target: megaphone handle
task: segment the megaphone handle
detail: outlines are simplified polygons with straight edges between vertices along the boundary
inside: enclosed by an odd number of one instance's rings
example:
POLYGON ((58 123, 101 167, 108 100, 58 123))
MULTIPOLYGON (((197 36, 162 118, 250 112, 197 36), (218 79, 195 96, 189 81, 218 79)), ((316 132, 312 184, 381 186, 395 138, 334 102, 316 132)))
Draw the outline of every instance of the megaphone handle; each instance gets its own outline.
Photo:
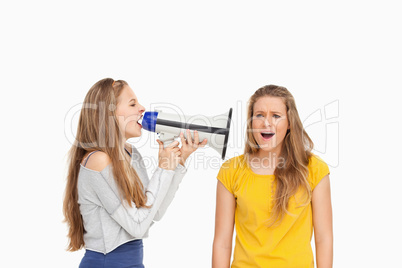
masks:
POLYGON ((159 140, 163 142, 164 143, 164 147, 166 147, 170 145, 175 139, 176 138, 178 137, 176 136, 171 134, 165 133, 159 133, 159 140))
POLYGON ((165 148, 171 144, 174 140, 165 140, 167 141, 163 141, 164 145, 164 149, 165 148))

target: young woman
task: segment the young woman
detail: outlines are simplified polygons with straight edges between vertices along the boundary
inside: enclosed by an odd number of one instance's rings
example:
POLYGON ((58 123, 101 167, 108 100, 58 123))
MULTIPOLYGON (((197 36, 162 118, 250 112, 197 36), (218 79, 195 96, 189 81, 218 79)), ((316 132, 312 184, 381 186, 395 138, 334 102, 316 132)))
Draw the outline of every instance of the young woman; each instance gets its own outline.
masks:
MULTIPOLYGON (((139 103, 135 94, 125 81, 106 78, 95 83, 87 94, 81 111, 75 144, 72 146, 69 157, 69 166, 63 211, 69 228, 69 251, 75 251, 85 247, 86 251, 79 268, 96 267, 143 267, 143 251, 142 238, 148 237, 148 230, 154 221, 160 220, 171 202, 186 171, 183 165, 190 154, 206 144, 206 140, 199 144, 198 134, 194 132, 194 143, 190 138, 186 141, 181 134, 182 148, 178 147, 178 141, 174 142, 165 148, 162 142, 158 140, 159 146, 159 164, 149 180, 141 155, 135 147, 126 143, 127 139, 141 136, 141 126, 138 122, 145 109, 139 103)), ((191 135, 188 130, 187 137, 191 135)))
POLYGON ((218 174, 215 233, 213 248, 213 268, 229 268, 231 259, 233 230, 236 226, 236 242, 231 268, 255 268, 259 267, 292 268, 314 268, 314 260, 311 245, 311 239, 314 225, 317 268, 332 267, 333 249, 332 214, 328 166, 318 157, 312 154, 313 143, 304 129, 298 114, 293 96, 286 88, 272 85, 259 88, 249 100, 246 142, 244 154, 226 161, 222 166, 218 174))

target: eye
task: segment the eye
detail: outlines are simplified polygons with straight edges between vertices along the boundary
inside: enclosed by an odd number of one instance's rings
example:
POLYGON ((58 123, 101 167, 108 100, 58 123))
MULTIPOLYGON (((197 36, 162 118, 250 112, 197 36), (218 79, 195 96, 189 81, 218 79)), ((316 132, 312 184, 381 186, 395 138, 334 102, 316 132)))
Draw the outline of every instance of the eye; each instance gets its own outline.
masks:
POLYGON ((134 107, 136 104, 131 104, 130 106, 134 107))
POLYGON ((280 116, 276 114, 274 114, 273 117, 277 119, 281 117, 282 116, 280 116))
POLYGON ((261 118, 264 116, 262 114, 258 114, 254 117, 261 118))

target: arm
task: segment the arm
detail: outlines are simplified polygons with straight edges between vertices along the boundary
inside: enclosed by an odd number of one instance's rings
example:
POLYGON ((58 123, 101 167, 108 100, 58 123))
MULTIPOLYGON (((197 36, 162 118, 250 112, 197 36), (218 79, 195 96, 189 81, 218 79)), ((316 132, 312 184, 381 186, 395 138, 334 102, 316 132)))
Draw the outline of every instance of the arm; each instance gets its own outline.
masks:
POLYGON ((331 195, 330 188, 330 182, 329 177, 327 174, 318 184, 313 191, 312 196, 312 203, 313 221, 314 231, 316 250, 316 262, 318 268, 328 268, 332 267, 333 261, 333 240, 332 217, 331 195))
POLYGON ((212 268, 229 268, 232 250, 232 243, 234 227, 234 221, 235 209, 236 203, 235 198, 225 187, 220 181, 218 181, 217 190, 216 204, 215 227, 215 233, 213 245, 212 264, 212 268))
MULTIPOLYGON (((153 219, 166 195, 175 172, 172 170, 166 170, 159 167, 156 169, 146 188, 147 203, 146 204, 149 208, 144 207, 138 208, 132 202, 130 207, 126 200, 121 200, 120 192, 114 179, 112 169, 106 167, 110 165, 111 161, 107 154, 100 152, 94 154, 88 166, 88 168, 99 172, 91 174, 90 186, 95 192, 102 206, 116 222, 124 228, 128 233, 134 237, 142 237, 149 228, 153 221, 153 219)), ((178 162, 179 160, 174 152, 175 148, 168 148, 164 149, 165 158, 164 161, 167 167, 174 166, 174 158, 178 162)))
POLYGON ((174 173, 174 171, 157 168, 152 177, 146 190, 147 201, 146 205, 151 207, 149 208, 142 207, 138 209, 133 202, 131 208, 126 201, 122 201, 116 192, 117 188, 112 174, 108 174, 108 169, 101 172, 102 177, 98 179, 95 188, 102 205, 114 220, 125 229, 128 233, 134 237, 141 238, 146 233, 153 221, 153 219, 166 195, 172 180, 174 173))
POLYGON ((167 209, 173 200, 176 193, 182 180, 185 175, 187 170, 186 169, 183 165, 178 165, 178 166, 175 171, 173 178, 167 193, 154 218, 155 221, 159 221, 164 215, 167 210, 167 209))
MULTIPOLYGON (((174 171, 174 175, 166 195, 157 212, 154 218, 154 221, 159 221, 163 217, 174 198, 175 194, 177 191, 181 182, 187 171, 185 167, 179 164, 174 171)), ((147 188, 149 184, 149 179, 147 173, 145 164, 141 154, 133 145, 132 149, 134 157, 132 164, 137 173, 140 177, 145 188, 147 188)))
MULTIPOLYGON (((199 135, 197 131, 194 131, 194 141, 192 140, 190 130, 186 130, 188 139, 186 140, 182 131, 180 134, 180 138, 182 143, 181 152, 181 156, 179 164, 175 170, 175 174, 173 178, 172 183, 164 200, 159 210, 154 219, 155 221, 159 221, 164 215, 168 207, 172 202, 176 192, 178 189, 181 182, 187 171, 185 167, 185 163, 189 156, 199 148, 201 148, 205 146, 207 142, 205 138, 202 143, 199 143, 199 135)), ((158 139, 158 142, 161 146, 161 143, 158 139)))

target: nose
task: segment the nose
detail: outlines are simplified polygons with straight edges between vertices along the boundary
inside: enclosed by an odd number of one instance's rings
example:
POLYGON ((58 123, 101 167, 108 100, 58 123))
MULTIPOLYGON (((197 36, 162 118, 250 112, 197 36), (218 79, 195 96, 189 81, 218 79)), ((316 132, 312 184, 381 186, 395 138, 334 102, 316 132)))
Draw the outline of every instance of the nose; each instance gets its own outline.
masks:
POLYGON ((139 112, 142 113, 145 111, 145 107, 144 107, 140 104, 139 103, 140 108, 139 106, 139 112))
POLYGON ((271 124, 267 118, 265 121, 264 119, 264 123, 266 127, 271 126, 271 124))

